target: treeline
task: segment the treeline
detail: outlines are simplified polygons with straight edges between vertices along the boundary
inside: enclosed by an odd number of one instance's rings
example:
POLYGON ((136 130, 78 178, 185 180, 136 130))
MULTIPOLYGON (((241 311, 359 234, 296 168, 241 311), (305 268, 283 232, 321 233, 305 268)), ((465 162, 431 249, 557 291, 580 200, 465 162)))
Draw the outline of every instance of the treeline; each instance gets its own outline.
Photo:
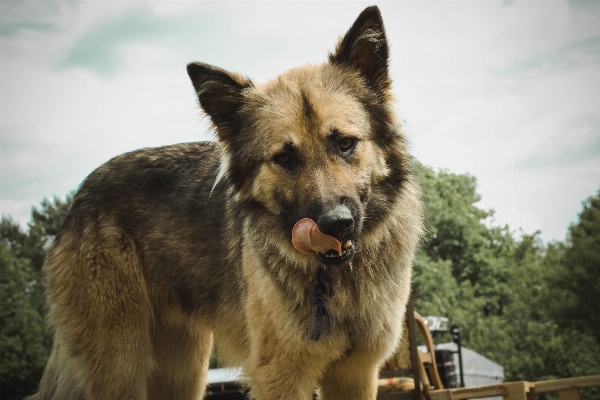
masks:
POLYGON ((72 204, 72 196, 68 195, 64 201, 56 197, 53 201, 44 200, 39 208, 32 209, 32 217, 26 232, 8 216, 3 216, 0 225, 0 398, 6 400, 21 399, 28 395, 33 394, 39 382, 52 345, 52 336, 45 322, 46 309, 44 301, 43 278, 41 270, 46 250, 59 230, 65 217, 72 204))
MULTIPOLYGON (((417 255, 414 267, 413 282, 416 309, 423 315, 445 316, 460 326, 464 345, 486 356, 504 367, 507 381, 520 380, 542 380, 600 373, 600 193, 586 200, 578 222, 570 227, 567 241, 543 245, 538 233, 517 235, 507 227, 493 226, 493 211, 479 209, 475 177, 442 171, 434 172, 431 168, 419 165, 418 169, 427 208, 427 234, 417 255)), ((72 203, 70 194, 66 199, 44 200, 39 207, 32 210, 32 219, 25 231, 9 217, 2 217, 0 228, 0 398, 8 400, 19 399, 35 391, 50 351, 52 338, 44 320, 43 280, 41 269, 47 248, 57 233, 72 203)), ((597 398, 600 394, 589 388, 583 397, 597 398)))
MULTIPOLYGON (((455 174, 445 171, 434 172, 431 168, 420 166, 419 172, 427 208, 428 237, 424 241, 414 264, 413 283, 416 309, 423 315, 447 316, 452 324, 460 325, 463 344, 503 366, 506 381, 526 380, 531 381, 600 374, 600 192, 584 201, 578 222, 569 227, 567 241, 543 245, 539 233, 515 235, 508 227, 492 226, 493 211, 480 209, 475 204, 481 199, 476 190, 476 179, 472 176, 455 174)), ((583 398, 599 399, 600 392, 596 389, 583 389, 583 398)))

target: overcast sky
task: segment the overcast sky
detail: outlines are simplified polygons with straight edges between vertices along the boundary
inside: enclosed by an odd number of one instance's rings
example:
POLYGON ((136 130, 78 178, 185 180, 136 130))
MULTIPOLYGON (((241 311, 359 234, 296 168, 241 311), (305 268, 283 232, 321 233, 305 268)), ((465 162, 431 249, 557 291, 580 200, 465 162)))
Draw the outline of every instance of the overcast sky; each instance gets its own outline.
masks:
MULTIPOLYGON (((30 218, 30 209, 45 197, 62 196, 75 189, 92 170, 115 155, 143 147, 209 139, 185 66, 189 61, 202 61, 242 73, 257 81, 265 81, 288 69, 306 63, 321 63, 363 8, 374 2, 288 2, 92 1, 0 1, 0 210, 24 225, 30 218)), ((576 221, 583 200, 600 189, 600 1, 379 1, 391 49, 391 70, 398 111, 405 123, 414 155, 427 166, 477 176, 482 208, 496 210, 495 225, 507 224, 517 233, 541 230, 543 240, 564 240, 569 224, 576 221)))

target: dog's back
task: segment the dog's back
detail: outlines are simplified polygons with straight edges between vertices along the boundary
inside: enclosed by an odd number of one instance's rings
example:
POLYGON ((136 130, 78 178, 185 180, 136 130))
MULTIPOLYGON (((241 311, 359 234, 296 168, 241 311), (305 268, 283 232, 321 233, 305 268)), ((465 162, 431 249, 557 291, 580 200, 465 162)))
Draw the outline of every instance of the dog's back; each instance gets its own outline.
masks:
POLYGON ((243 326, 237 317, 243 311, 240 302, 243 285, 240 269, 228 259, 239 255, 240 238, 233 234, 239 227, 226 225, 225 221, 236 221, 224 200, 223 185, 213 186, 218 168, 219 156, 215 143, 192 143, 136 151, 116 157, 91 174, 84 182, 75 197, 73 206, 48 255, 44 269, 48 280, 49 318, 56 330, 54 350, 43 379, 39 398, 113 398, 124 395, 128 398, 143 398, 147 395, 139 392, 139 382, 147 379, 152 398, 163 398, 158 393, 170 394, 168 384, 184 391, 186 377, 190 382, 190 391, 199 391, 210 351, 211 335, 208 329, 219 319, 222 329, 244 339, 243 326), (204 318, 204 330, 189 322, 189 313, 204 318), (152 377, 159 365, 161 378, 152 377), (198 371, 188 368, 198 363, 198 371), (117 376, 118 380, 107 380, 108 376, 117 376), (186 363, 186 358, 199 360, 186 363), (80 382, 86 382, 86 392, 80 382))

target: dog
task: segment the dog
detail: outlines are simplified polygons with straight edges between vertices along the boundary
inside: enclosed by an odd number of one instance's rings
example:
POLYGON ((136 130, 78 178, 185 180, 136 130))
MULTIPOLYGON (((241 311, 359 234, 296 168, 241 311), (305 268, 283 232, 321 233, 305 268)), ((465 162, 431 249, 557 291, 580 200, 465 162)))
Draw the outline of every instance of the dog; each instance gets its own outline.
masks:
POLYGON ((253 399, 311 399, 316 387, 320 399, 376 399, 378 369, 398 344, 409 291, 413 256, 422 232, 422 204, 406 140, 394 111, 388 67, 388 45, 379 8, 366 7, 323 64, 297 67, 264 84, 198 61, 186 66, 202 110, 210 118, 217 140, 144 149, 117 156, 90 174, 84 181, 45 261, 50 324, 54 330, 53 350, 34 399, 201 399, 205 390, 208 365, 214 342, 217 355, 229 365, 242 365, 253 399))

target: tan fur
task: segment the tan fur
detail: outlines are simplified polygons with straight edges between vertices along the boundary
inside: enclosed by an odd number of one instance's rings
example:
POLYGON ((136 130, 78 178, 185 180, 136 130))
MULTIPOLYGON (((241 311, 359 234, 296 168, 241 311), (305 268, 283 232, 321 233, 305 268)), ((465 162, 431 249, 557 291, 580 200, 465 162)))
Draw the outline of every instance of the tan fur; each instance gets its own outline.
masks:
POLYGON ((410 284, 412 258, 422 230, 420 193, 412 174, 406 141, 393 111, 393 98, 387 73, 387 46, 379 11, 373 6, 363 12, 326 63, 295 68, 264 84, 255 84, 242 77, 199 62, 187 66, 201 105, 214 124, 219 143, 191 143, 137 151, 117 157, 90 174, 75 197, 74 205, 48 256, 44 268, 48 281, 49 319, 55 331, 54 348, 35 399, 200 399, 204 394, 208 364, 213 345, 224 363, 242 366, 253 397, 258 400, 292 399, 309 400, 317 387, 320 399, 376 399, 378 370, 399 341, 410 284), (314 254, 301 254, 291 244, 292 225, 301 218, 317 219, 333 208, 342 206, 352 210, 355 252, 336 266, 314 254), (315 339, 309 335, 318 292, 314 285, 320 275, 329 285, 325 326, 315 339), (298 158, 298 167, 289 167, 276 160, 285 151, 298 158), (340 140, 351 137, 354 147, 351 153, 341 153, 340 140))

